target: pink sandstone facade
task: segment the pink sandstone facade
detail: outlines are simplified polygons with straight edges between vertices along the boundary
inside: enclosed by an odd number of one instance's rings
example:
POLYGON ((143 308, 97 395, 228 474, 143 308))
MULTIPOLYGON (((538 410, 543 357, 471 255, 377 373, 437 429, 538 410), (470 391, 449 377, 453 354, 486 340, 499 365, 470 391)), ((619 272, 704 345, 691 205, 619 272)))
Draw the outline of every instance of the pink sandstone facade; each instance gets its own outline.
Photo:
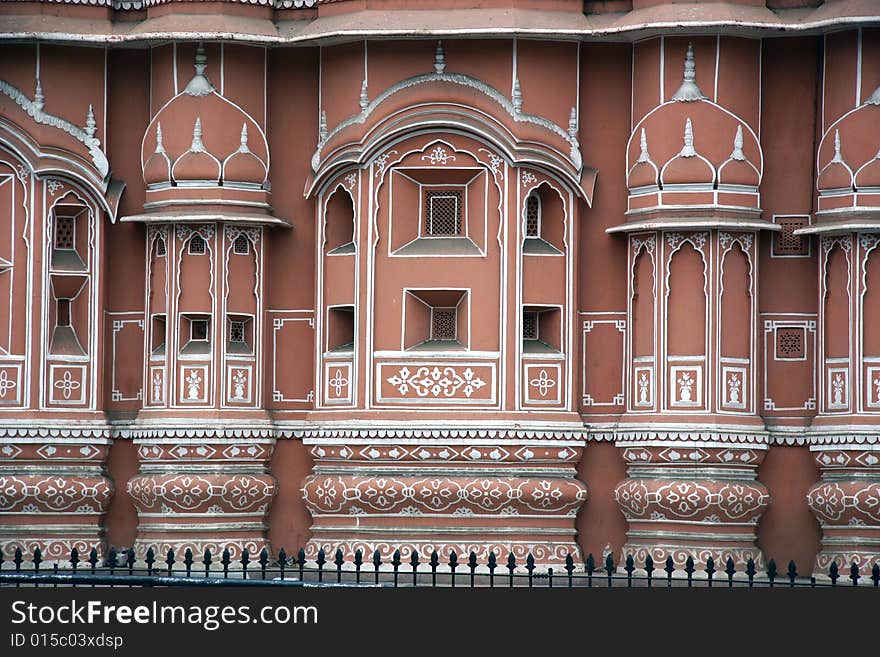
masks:
POLYGON ((831 562, 871 564, 880 556, 880 6, 859 0, 749 0, 680 4, 656 0, 574 1, 257 0, 218 2, 163 0, 6 1, 0 8, 0 538, 5 554, 40 547, 49 558, 65 558, 70 549, 223 550, 381 551, 534 555, 539 566, 560 564, 568 553, 723 561, 793 560, 825 571, 831 562))

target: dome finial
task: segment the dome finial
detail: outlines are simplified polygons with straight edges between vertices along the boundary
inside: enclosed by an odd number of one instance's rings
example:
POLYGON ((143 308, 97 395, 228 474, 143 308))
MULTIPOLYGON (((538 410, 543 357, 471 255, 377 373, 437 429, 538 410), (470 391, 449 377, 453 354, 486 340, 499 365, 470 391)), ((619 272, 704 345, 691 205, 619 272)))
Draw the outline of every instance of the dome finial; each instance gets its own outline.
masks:
POLYGON ((744 144, 742 127, 741 123, 737 128, 734 140, 734 147, 729 159, 740 161, 744 161, 747 159, 743 152, 743 146, 744 144))
POLYGON ((692 122, 689 116, 686 120, 684 135, 684 145, 680 153, 680 157, 693 157, 697 155, 693 145, 694 143, 694 138, 692 122))
POLYGON ((328 135, 328 131, 326 111, 322 109, 320 114, 319 131, 319 144, 323 144, 327 139, 328 135))
POLYGON ((642 163, 650 161, 650 156, 648 150, 648 146, 647 141, 646 132, 644 127, 642 127, 640 137, 640 154, 637 162, 642 163))
POLYGON ((238 152, 245 153, 249 153, 250 151, 248 144, 248 134, 247 123, 243 122, 240 138, 240 144, 238 152))
POLYGON ((683 81, 680 87, 671 98, 673 101, 690 102, 701 100, 706 98, 702 93, 695 81, 695 60, 693 47, 692 43, 689 42, 685 58, 683 81))
POLYGON ((838 162, 843 163, 844 161, 842 157, 841 150, 841 142, 839 132, 839 130, 835 130, 834 147, 834 155, 831 162, 838 162))
POLYGON ((39 77, 37 77, 35 90, 34 103, 38 111, 42 112, 44 105, 44 96, 41 84, 41 81, 39 77))
POLYGON ((207 59, 203 44, 199 43, 196 49, 194 68, 196 72, 195 76, 188 83, 183 92, 189 95, 198 97, 207 95, 216 90, 204 73, 207 67, 207 59))
POLYGON ((523 101, 522 93, 520 83, 518 77, 514 78, 512 93, 512 101, 514 112, 517 114, 521 113, 522 109, 523 101))
POLYGON ((437 75, 444 73, 446 64, 445 61, 445 54, 443 46, 442 41, 438 40, 435 52, 434 68, 437 75))
POLYGON ((86 121, 85 126, 85 131, 89 138, 93 138, 96 132, 97 128, 92 104, 90 104, 88 109, 86 121))
POLYGON ((368 89, 368 82, 366 78, 362 81, 359 104, 362 111, 366 110, 369 104, 368 89))
POLYGON ((568 133, 571 138, 576 138, 578 131, 578 115, 576 107, 572 107, 570 114, 568 128, 568 133))
POLYGON ((197 153, 206 151, 202 142, 202 127, 200 117, 197 117, 194 127, 192 143, 190 149, 191 152, 197 153))
POLYGON ((154 152, 158 154, 165 153, 163 142, 163 135, 161 125, 162 124, 157 122, 156 139, 156 147, 154 152))

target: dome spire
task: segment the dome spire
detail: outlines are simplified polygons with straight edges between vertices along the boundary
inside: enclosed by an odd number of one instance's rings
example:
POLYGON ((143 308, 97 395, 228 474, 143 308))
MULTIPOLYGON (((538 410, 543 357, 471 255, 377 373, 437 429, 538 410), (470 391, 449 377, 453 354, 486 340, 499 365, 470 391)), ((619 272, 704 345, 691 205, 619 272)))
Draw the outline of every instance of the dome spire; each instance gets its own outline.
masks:
POLYGON ((644 127, 642 127, 640 137, 640 154, 637 161, 638 163, 649 162, 650 158, 647 141, 646 132, 644 127))
POLYGON ((684 135, 684 145, 680 153, 680 157, 693 157, 697 155, 693 145, 694 143, 694 138, 692 122, 689 116, 686 120, 684 135))
POLYGON ((683 81, 679 88, 672 97, 672 101, 691 102, 707 98, 702 93, 695 81, 695 60, 693 47, 692 43, 689 42, 685 58, 683 81))
POLYGON ((240 144, 238 152, 243 153, 251 153, 248 144, 248 135, 247 124, 246 122, 242 124, 242 128, 240 138, 240 144))
POLYGON ((190 151, 195 153, 206 152, 205 148, 202 142, 202 128, 200 118, 198 116, 194 126, 192 144, 191 143, 190 151))
POLYGON ((742 149, 744 144, 742 127, 741 123, 737 128, 734 140, 734 147, 729 159, 740 161, 744 161, 747 159, 744 154, 742 149))
POLYGON ((207 67, 207 59, 204 48, 202 43, 199 43, 196 50, 194 67, 196 72, 195 76, 188 83, 183 92, 191 96, 198 97, 208 95, 216 90, 204 73, 207 67))
POLYGON ((162 132, 161 123, 157 123, 156 138, 156 147, 154 152, 158 154, 165 152, 163 141, 163 134, 162 132))

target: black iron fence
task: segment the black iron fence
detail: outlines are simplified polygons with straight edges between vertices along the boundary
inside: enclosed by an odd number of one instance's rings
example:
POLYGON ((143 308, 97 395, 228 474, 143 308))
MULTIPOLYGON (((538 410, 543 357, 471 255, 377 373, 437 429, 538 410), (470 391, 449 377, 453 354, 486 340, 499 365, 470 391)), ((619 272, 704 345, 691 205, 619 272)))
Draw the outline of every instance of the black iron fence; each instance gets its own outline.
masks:
POLYGON ((281 549, 274 557, 265 549, 255 556, 245 551, 235 560, 227 549, 218 556, 207 550, 198 558, 188 548, 181 557, 172 550, 159 556, 151 548, 140 563, 132 550, 109 550, 102 560, 94 548, 86 555, 74 549, 67 560, 45 559, 39 547, 26 556, 18 548, 11 559, 0 554, 0 586, 86 586, 135 587, 180 586, 349 586, 503 588, 526 587, 557 588, 646 588, 659 587, 728 588, 838 588, 867 587, 880 588, 880 562, 869 568, 853 563, 843 570, 833 561, 826 575, 801 574, 792 560, 782 572, 772 558, 760 571, 753 560, 738 570, 731 558, 719 565, 710 557, 699 565, 690 557, 682 568, 676 568, 671 557, 663 563, 655 563, 650 556, 640 565, 630 556, 616 564, 611 553, 598 563, 591 554, 580 564, 570 554, 560 567, 538 567, 532 554, 518 560, 513 554, 500 559, 492 552, 482 563, 474 552, 461 559, 454 551, 442 560, 436 551, 426 556, 413 551, 405 560, 399 550, 385 561, 378 551, 366 556, 360 550, 347 560, 341 551, 329 556, 320 550, 315 559, 308 559, 303 549, 294 558, 281 549))

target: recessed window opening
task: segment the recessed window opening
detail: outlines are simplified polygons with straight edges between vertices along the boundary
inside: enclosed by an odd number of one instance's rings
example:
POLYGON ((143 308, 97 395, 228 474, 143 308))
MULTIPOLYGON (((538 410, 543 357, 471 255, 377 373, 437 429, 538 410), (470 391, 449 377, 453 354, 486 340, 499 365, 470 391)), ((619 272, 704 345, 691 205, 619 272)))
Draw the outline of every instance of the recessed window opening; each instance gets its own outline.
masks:
POLYGON ((164 238, 160 236, 157 239, 156 251, 157 257, 164 257, 166 254, 166 244, 164 238))
POLYGON ((523 340, 539 340, 539 331, 538 312, 534 311, 524 311, 523 316, 523 340))
POLYGON ((74 249, 74 226, 75 224, 74 217, 68 216, 56 216, 55 225, 55 249, 66 249, 70 250, 74 249))
POLYGON ((206 243, 204 239, 199 235, 195 235, 189 240, 188 253, 190 255, 204 255, 206 252, 206 243))
POLYGON ((435 308, 431 309, 431 340, 453 341, 457 339, 456 323, 457 325, 456 308, 435 308))
POLYGON ((70 306, 71 302, 70 299, 57 299, 57 320, 56 322, 57 326, 71 326, 70 311, 70 306))
POLYGON ((241 343, 245 342, 245 322, 243 321, 234 320, 230 322, 229 331, 229 342, 241 343))
POLYGON ((541 205, 540 198, 536 193, 532 192, 526 199, 526 218, 525 233, 526 237, 540 238, 541 234, 541 205))
POLYGON ((208 341, 209 328, 209 324, 208 320, 200 319, 193 319, 190 323, 190 341, 208 341))
POLYGON ((233 245, 233 250, 234 254, 239 255, 248 255, 250 245, 249 240, 245 234, 241 233, 235 238, 233 245))
POLYGON ((424 197, 424 233, 429 236, 457 236, 461 234, 462 202, 461 192, 455 191, 427 191, 424 197))

